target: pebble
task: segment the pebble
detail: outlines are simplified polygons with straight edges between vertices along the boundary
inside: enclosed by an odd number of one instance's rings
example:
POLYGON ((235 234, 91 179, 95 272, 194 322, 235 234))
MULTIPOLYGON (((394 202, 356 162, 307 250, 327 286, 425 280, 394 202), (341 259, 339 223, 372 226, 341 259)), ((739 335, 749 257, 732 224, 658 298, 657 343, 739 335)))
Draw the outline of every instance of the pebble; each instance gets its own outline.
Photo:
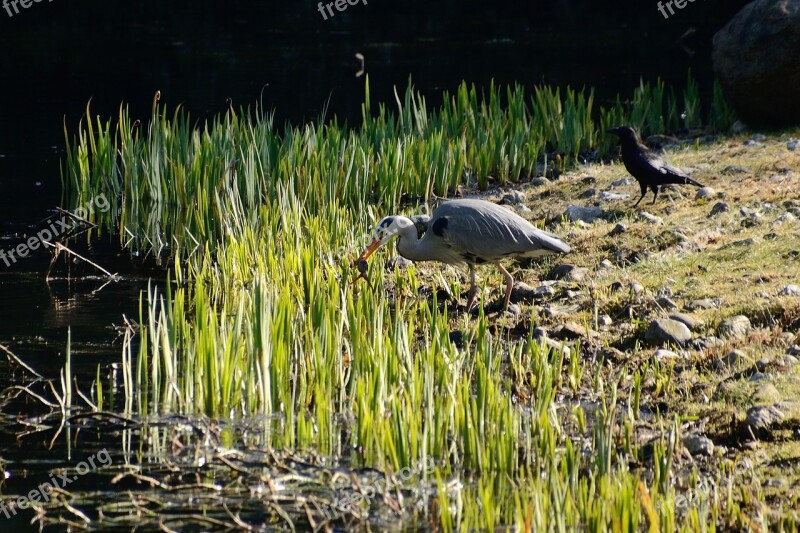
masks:
POLYGON ((772 226, 778 226, 782 225, 786 223, 793 223, 797 221, 797 218, 790 212, 784 213, 772 222, 772 226))
POLYGON ((798 141, 793 139, 787 142, 787 149, 793 151, 797 150, 798 146, 798 141))
POLYGON ((611 326, 613 323, 613 321, 609 315, 605 314, 599 317, 598 318, 598 325, 603 326, 611 326))
POLYGON ((639 218, 646 221, 651 224, 658 225, 662 224, 663 220, 659 217, 643 211, 639 214, 639 218))
POLYGON ((697 310, 710 309, 715 309, 719 307, 718 303, 711 299, 705 298, 701 299, 695 300, 687 304, 686 308, 691 311, 697 310))
POLYGON ((752 399, 753 403, 764 404, 775 404, 781 400, 781 395, 777 388, 772 383, 768 382, 761 385, 754 393, 752 399))
POLYGON ((743 167, 734 165, 729 165, 722 169, 721 174, 745 174, 749 171, 743 167))
POLYGON ((604 201, 620 201, 628 199, 631 195, 624 193, 616 193, 605 191, 600 194, 600 199, 604 201))
POLYGON ((570 353, 570 349, 557 341, 548 337, 542 337, 540 340, 541 343, 550 349, 558 352, 562 352, 569 357, 570 353))
POLYGON ((687 314, 681 313, 674 313, 669 315, 670 319, 680 322, 684 324, 691 330, 696 331, 702 329, 705 325, 703 321, 692 316, 687 314))
POLYGON ((720 363, 730 367, 737 367, 742 365, 751 363, 751 359, 741 350, 735 349, 719 360, 720 363))
POLYGON ((598 334, 592 330, 573 322, 568 322, 552 329, 551 333, 552 337, 560 339, 575 340, 588 337, 596 336, 598 334))
POLYGON ((746 419, 749 426, 756 430, 764 430, 768 429, 772 426, 781 422, 786 418, 785 414, 775 406, 761 406, 759 407, 754 407, 748 410, 746 419))
POLYGON ((544 327, 538 326, 539 327, 535 327, 533 333, 533 337, 539 339, 539 338, 548 337, 549 335, 549 331, 548 329, 544 327))
POLYGON ((522 204, 525 200, 525 194, 520 191, 515 190, 504 194, 502 199, 502 203, 512 205, 517 205, 522 204))
POLYGON ((730 211, 730 206, 725 202, 717 202, 712 208, 709 216, 716 216, 717 214, 730 211))
POLYGON ((691 455, 700 455, 711 456, 714 451, 714 445, 712 440, 702 435, 691 434, 682 437, 683 444, 691 455))
POLYGON ((555 267, 551 272, 550 278, 558 280, 564 279, 563 280, 575 282, 580 282, 584 280, 589 273, 589 269, 584 267, 579 267, 572 264, 562 264, 555 267))
POLYGON ((786 367, 792 367, 797 366, 800 361, 797 357, 789 354, 783 354, 778 358, 778 362, 781 366, 786 367))
POLYGON ((593 198, 597 193, 596 189, 592 188, 590 188, 585 191, 578 196, 581 198, 585 198, 583 199, 589 198, 593 198))
POLYGON ((780 293, 780 295, 785 296, 800 297, 800 287, 793 285, 787 285, 780 293))
POLYGON ((668 297, 665 296, 658 298, 657 302, 659 306, 660 306, 664 309, 672 310, 678 308, 678 305, 668 297))
POLYGON ((598 268, 601 269, 606 269, 613 268, 613 263, 608 259, 604 259, 599 263, 598 268))
POLYGON ((609 233, 608 235, 613 237, 624 233, 627 232, 628 229, 626 225, 621 223, 619 223, 615 225, 615 226, 609 233))
POLYGON ((659 361, 665 361, 676 360, 682 357, 677 353, 669 350, 663 349, 659 349, 654 353, 653 357, 659 361))
POLYGON ((707 186, 699 189, 695 196, 695 201, 705 199, 711 198, 716 195, 716 191, 712 188, 707 186))
POLYGON ((632 293, 636 295, 642 294, 645 290, 643 285, 640 283, 635 281, 631 281, 633 282, 630 282, 629 287, 632 293))
POLYGON ((793 345, 788 348, 787 353, 787 354, 796 356, 800 356, 800 345, 793 345))
POLYGON ((606 215, 602 208, 594 206, 587 207, 572 205, 568 206, 563 215, 565 217, 572 222, 582 221, 588 223, 594 222, 606 215))
POLYGON ((743 315, 738 315, 726 319, 721 322, 718 328, 718 332, 721 336, 725 336, 739 338, 746 336, 752 327, 749 318, 743 315))
POLYGON ((645 332, 645 340, 652 343, 667 342, 682 344, 692 339, 692 333, 686 325, 677 321, 669 319, 655 319, 649 326, 645 332))
POLYGON ((635 183, 635 179, 631 177, 625 177, 611 183, 611 186, 614 187, 628 186, 633 184, 635 183))
POLYGON ((544 186, 550 184, 551 182, 548 178, 544 177, 538 177, 536 178, 535 178, 530 182, 532 186, 544 186))
POLYGON ((533 295, 537 297, 551 296, 555 294, 555 290, 552 286, 546 285, 541 285, 533 290, 533 295))
POLYGON ((402 269, 410 267, 413 263, 412 261, 405 258, 399 255, 393 257, 390 261, 391 266, 397 269, 402 269))

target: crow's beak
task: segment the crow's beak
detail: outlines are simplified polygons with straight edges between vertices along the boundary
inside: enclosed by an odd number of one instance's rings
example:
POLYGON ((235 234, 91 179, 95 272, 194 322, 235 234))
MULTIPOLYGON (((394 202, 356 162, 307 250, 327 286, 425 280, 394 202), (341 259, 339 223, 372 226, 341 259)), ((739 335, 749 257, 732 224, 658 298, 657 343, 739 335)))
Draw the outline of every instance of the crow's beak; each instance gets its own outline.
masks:
POLYGON ((357 263, 366 260, 370 256, 380 247, 382 243, 380 239, 375 239, 367 246, 356 261, 357 263))

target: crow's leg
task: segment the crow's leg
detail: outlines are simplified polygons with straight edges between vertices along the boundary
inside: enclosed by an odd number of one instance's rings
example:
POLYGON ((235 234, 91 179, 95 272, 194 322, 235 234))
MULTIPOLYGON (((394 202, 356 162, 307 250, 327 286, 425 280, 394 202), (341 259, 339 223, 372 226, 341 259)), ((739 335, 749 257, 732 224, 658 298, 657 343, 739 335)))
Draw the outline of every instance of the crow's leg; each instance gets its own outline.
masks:
POLYGON ((656 202, 657 196, 659 191, 659 187, 656 185, 652 187, 652 189, 654 193, 654 198, 652 204, 654 205, 656 202))

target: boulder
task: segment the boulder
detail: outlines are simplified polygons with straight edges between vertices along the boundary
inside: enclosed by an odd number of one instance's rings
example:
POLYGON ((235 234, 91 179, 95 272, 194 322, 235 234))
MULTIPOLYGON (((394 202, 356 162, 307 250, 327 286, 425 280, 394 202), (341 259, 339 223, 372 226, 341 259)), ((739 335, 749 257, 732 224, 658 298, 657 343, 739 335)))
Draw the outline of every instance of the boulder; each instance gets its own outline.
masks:
POLYGON ((748 125, 759 127, 780 127, 800 124, 800 101, 797 97, 797 88, 800 84, 800 63, 797 59, 800 55, 800 0, 756 0, 746 6, 724 27, 714 36, 712 57, 715 72, 720 81, 726 99, 748 125))

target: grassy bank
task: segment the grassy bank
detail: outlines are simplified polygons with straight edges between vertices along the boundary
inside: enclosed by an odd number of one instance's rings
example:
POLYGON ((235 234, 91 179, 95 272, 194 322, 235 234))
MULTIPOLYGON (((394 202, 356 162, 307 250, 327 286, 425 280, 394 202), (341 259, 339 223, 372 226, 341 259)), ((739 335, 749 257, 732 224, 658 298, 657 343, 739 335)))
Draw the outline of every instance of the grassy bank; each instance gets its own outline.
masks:
MULTIPOLYGON (((794 527, 798 518, 791 501, 759 483, 762 470, 750 477, 739 467, 752 451, 746 418, 752 406, 745 359, 762 360, 759 372, 780 367, 789 332, 797 331, 798 301, 779 292, 796 277, 797 222, 774 223, 796 207, 798 156, 774 138, 746 147, 741 140, 696 135, 685 145, 674 139, 670 155, 680 165, 695 167, 695 177, 719 190, 700 202, 672 191, 653 208, 660 224, 640 219, 628 200, 604 199, 602 192, 632 192, 636 185, 611 185, 626 174, 619 165, 602 163, 613 152, 605 127, 629 122, 652 134, 698 125, 705 119, 691 81, 680 98, 660 83, 643 86, 610 109, 595 109, 590 92, 493 87, 482 96, 465 84, 434 111, 410 87, 392 110, 371 107, 367 85, 363 124, 349 129, 334 122, 278 129, 263 112, 231 112, 200 126, 179 110, 169 114, 156 100, 149 123, 135 122, 123 108, 116 124, 89 118, 71 141, 63 177, 72 204, 101 193, 119 200, 99 223, 99 231, 116 233, 132 249, 152 253, 171 270, 169 291, 143 294, 140 329, 127 331, 123 350, 125 418, 206 416, 215 421, 265 420, 257 449, 303 451, 319 460, 317 472, 346 467, 351 478, 369 467, 390 475, 432 464, 409 482, 371 492, 354 507, 337 505, 335 474, 257 496, 282 510, 247 518, 255 526, 277 519, 299 525, 352 524, 376 519, 387 506, 407 522, 446 530, 503 527, 531 529, 652 530, 794 527), (369 274, 371 285, 354 283, 353 261, 373 224, 388 212, 417 212, 419 201, 457 191, 499 198, 497 187, 517 187, 527 195, 525 216, 538 223, 551 220, 576 251, 565 259, 585 272, 568 280, 549 280, 553 261, 518 270, 517 278, 552 288, 535 297, 521 297, 519 314, 472 316, 458 306, 466 286, 456 271, 436 264, 396 268, 374 259, 369 274), (664 296, 681 308, 706 298, 715 304, 692 313, 699 325, 692 341, 665 355, 643 337, 650 322, 668 313, 664 296), (597 204, 603 211, 596 223, 572 223, 561 218, 568 204, 597 204), (738 314, 749 316, 753 326, 741 339, 716 334, 722 320, 738 314), (747 349, 744 362, 721 378, 715 362, 734 348, 747 349), (326 514, 308 503, 310 488, 326 490, 326 514), (711 205, 728 201, 730 210, 709 218, 711 205), (527 180, 541 174, 553 179, 532 187, 527 180), (622 222, 625 230, 611 237, 610 230, 622 222), (758 274, 758 286, 740 282, 758 274), (740 206, 761 216, 741 215, 740 206)), ((258 470, 245 463, 232 467, 219 458, 208 478, 244 509, 250 500, 225 484, 233 472, 258 478, 258 470)), ((793 413, 776 426, 764 428, 794 466, 793 413)), ((239 434, 214 447, 248 454, 251 443, 239 434)), ((718 100, 710 113, 718 126, 732 117, 718 100)), ((773 383, 781 401, 791 399, 792 380, 773 383)), ((183 443, 201 450, 207 443, 185 436, 183 443)), ((486 285, 497 286, 500 277, 487 271, 486 285)))

